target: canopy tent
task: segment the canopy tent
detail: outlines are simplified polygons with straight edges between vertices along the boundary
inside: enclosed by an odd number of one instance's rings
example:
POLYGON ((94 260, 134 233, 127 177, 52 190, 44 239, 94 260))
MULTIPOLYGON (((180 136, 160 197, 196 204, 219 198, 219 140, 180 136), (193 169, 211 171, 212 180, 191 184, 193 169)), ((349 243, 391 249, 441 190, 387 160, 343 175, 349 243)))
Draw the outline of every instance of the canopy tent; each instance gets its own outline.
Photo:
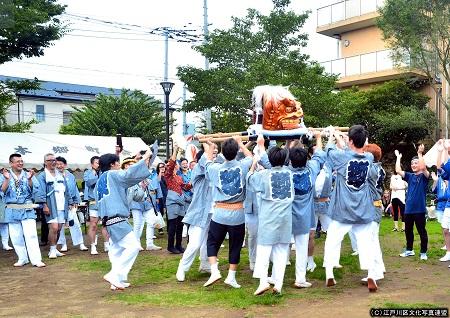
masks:
MULTIPOLYGON (((33 168, 38 170, 42 168, 45 154, 50 153, 64 157, 67 161, 69 170, 82 170, 90 168, 90 158, 95 155, 99 156, 106 153, 115 153, 116 137, 94 136, 70 135, 48 134, 24 133, 12 133, 0 132, 0 167, 9 167, 9 155, 13 153, 20 153, 24 160, 24 167, 28 169, 33 168)), ((133 156, 138 152, 148 148, 141 138, 135 137, 122 137, 123 150, 122 156, 133 156)))
MULTIPOLYGON (((424 156, 424 160, 427 167, 431 167, 434 165, 435 167, 437 163, 438 153, 438 143, 436 142, 429 150, 424 156)), ((442 162, 445 163, 449 158, 448 152, 447 151, 443 151, 443 157, 442 162)), ((450 140, 445 140, 445 149, 447 149, 447 146, 450 142, 450 140)))

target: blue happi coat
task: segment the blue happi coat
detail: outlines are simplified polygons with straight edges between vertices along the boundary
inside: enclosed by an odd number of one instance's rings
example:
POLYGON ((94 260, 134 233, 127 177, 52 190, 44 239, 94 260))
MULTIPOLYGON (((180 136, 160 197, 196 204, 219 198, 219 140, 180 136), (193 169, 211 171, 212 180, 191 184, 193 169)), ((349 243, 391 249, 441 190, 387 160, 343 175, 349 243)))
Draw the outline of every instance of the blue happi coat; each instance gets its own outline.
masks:
MULTIPOLYGON (((5 192, 0 191, 0 195, 4 204, 12 203, 15 204, 29 204, 33 203, 33 188, 29 184, 26 171, 22 170, 20 174, 17 178, 17 183, 13 176, 13 170, 8 170, 11 176, 8 187, 5 192)), ((4 217, 3 222, 8 223, 19 222, 26 219, 36 219, 36 214, 34 209, 15 209, 5 208, 4 213, 4 217)), ((0 177, 0 186, 5 179, 2 174, 0 177)), ((33 178, 34 184, 37 182, 34 176, 33 178)))

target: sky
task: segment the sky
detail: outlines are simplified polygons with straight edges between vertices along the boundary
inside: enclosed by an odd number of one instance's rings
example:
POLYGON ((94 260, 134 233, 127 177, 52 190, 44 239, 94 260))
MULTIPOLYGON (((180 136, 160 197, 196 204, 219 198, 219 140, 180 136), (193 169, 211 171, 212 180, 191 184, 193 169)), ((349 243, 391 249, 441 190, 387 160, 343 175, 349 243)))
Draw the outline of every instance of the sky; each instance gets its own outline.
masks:
MULTIPOLYGON (((161 27, 169 27, 175 29, 192 29, 201 34, 203 26, 204 0, 167 0, 161 1, 149 0, 59 0, 58 3, 67 5, 66 14, 62 17, 72 31, 43 51, 45 56, 12 61, 0 66, 0 75, 14 76, 44 80, 118 88, 139 89, 162 100, 163 91, 159 83, 163 80, 165 56, 164 37, 157 35, 144 34, 145 30, 161 27), (102 23, 97 20, 112 22, 108 24, 102 23), (89 17, 84 20, 75 16, 89 17)), ((315 33, 317 17, 316 9, 338 1, 331 0, 291 0, 291 8, 297 12, 312 11, 302 31, 309 34, 308 47, 303 51, 319 62, 337 58, 336 40, 315 33)), ((230 28, 232 16, 245 17, 247 8, 254 8, 264 13, 268 13, 272 7, 272 0, 207 0, 209 30, 230 28)), ((182 84, 176 77, 177 66, 184 65, 204 67, 204 58, 192 49, 192 44, 170 40, 168 48, 168 77, 175 85, 170 96, 170 102, 181 106, 183 93, 182 84)))

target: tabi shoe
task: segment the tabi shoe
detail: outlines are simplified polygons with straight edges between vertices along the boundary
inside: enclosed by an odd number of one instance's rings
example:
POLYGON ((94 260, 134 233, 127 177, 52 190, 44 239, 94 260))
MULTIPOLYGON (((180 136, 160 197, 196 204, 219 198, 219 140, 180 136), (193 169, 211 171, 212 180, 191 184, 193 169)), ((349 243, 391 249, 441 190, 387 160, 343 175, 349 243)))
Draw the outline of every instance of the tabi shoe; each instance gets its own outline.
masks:
POLYGON ((174 254, 180 254, 180 251, 177 249, 172 247, 167 249, 169 253, 174 254))
POLYGON ((185 274, 184 270, 180 267, 179 267, 176 273, 176 278, 178 282, 184 282, 185 280, 185 274))
POLYGON ((310 262, 312 263, 307 263, 307 267, 306 270, 310 272, 314 272, 314 271, 317 266, 315 262, 310 262))
POLYGON ((131 285, 130 283, 125 281, 121 281, 122 285, 123 283, 124 288, 128 288, 132 286, 131 285))
POLYGON ((360 254, 359 253, 358 251, 353 251, 355 252, 351 253, 352 256, 356 256, 360 254))
POLYGON ((65 256, 66 254, 59 252, 61 251, 56 250, 56 256, 59 257, 65 256))
POLYGON ((202 286, 207 287, 215 283, 221 279, 222 277, 219 271, 215 273, 211 273, 211 275, 207 282, 202 286))
POLYGON ((80 251, 88 251, 89 250, 82 242, 79 247, 80 251))
POLYGON ((312 286, 312 284, 308 282, 304 281, 306 282, 300 282, 302 283, 296 282, 294 283, 294 287, 299 288, 308 288, 312 286))
POLYGON ((444 245, 442 248, 441 246, 441 250, 447 250, 446 246, 444 245))
MULTIPOLYGON (((367 284, 368 280, 368 277, 364 277, 366 278, 362 278, 361 281, 362 282, 367 284)), ((376 281, 384 279, 384 276, 380 276, 378 277, 375 278, 376 281)))
POLYGON ((291 264, 290 260, 286 262, 286 266, 290 266, 291 264))
POLYGON ((266 285, 259 285, 259 286, 255 292, 254 293, 255 296, 261 295, 263 294, 271 288, 270 284, 267 283, 266 285))
POLYGON ((326 287, 331 287, 336 285, 336 280, 333 278, 328 278, 326 282, 326 287))
POLYGON ((109 244, 110 243, 106 242, 104 244, 104 252, 109 252, 109 244))
POLYGON ((35 264, 32 265, 38 268, 46 267, 46 264, 41 261, 35 264))
POLYGON ((60 250, 62 252, 67 252, 68 250, 67 244, 66 244, 62 245, 62 246, 60 250))
POLYGON ((153 235, 152 239, 157 239, 157 236, 153 235))
POLYGON ((272 277, 268 277, 267 282, 271 285, 275 285, 275 282, 273 278, 272 277))
POLYGON ((12 266, 17 267, 21 267, 28 264, 30 262, 28 261, 19 261, 13 264, 15 265, 12 266))
POLYGON ((148 245, 146 248, 147 251, 157 250, 161 250, 162 248, 162 247, 154 245, 148 245))
POLYGON ((139 251, 143 251, 144 249, 141 245, 139 248, 139 251))
POLYGON ((445 254, 446 255, 439 259, 442 263, 443 262, 450 261, 450 252, 448 252, 445 254))
POLYGON ((344 267, 340 264, 337 264, 337 265, 333 267, 339 269, 342 268, 344 267))
POLYGON ((410 251, 406 250, 402 253, 398 255, 401 257, 404 257, 415 256, 415 252, 414 251, 410 251))
POLYGON ((51 259, 56 259, 57 257, 57 255, 56 250, 51 250, 48 255, 48 258, 51 259))
POLYGON ((428 260, 428 257, 426 253, 420 253, 420 260, 424 260, 424 261, 428 260))
POLYGON ((3 248, 3 250, 8 251, 10 251, 14 249, 8 245, 4 245, 3 248))
POLYGON ((378 287, 377 286, 376 281, 372 278, 368 278, 367 283, 367 287, 368 285, 369 292, 376 292, 378 287))
POLYGON ((110 273, 103 275, 103 279, 109 283, 117 289, 114 290, 124 290, 125 287, 124 286, 120 281, 116 280, 112 277, 111 277, 110 273))
POLYGON ((91 249, 90 254, 93 255, 97 255, 99 254, 97 250, 95 245, 91 245, 91 249))
POLYGON ((233 280, 226 278, 228 279, 225 279, 224 283, 232 287, 238 289, 236 288, 241 288, 241 284, 240 286, 234 278, 233 280))

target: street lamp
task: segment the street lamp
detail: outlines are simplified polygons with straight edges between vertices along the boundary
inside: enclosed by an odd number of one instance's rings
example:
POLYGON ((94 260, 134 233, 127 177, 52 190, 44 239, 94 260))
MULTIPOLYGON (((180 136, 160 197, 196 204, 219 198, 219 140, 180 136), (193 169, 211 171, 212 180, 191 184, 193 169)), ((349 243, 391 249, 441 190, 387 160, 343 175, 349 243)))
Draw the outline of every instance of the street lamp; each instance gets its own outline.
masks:
POLYGON ((169 140, 169 96, 174 85, 174 83, 165 81, 160 83, 163 89, 165 96, 165 113, 166 133, 166 159, 170 159, 169 140))

